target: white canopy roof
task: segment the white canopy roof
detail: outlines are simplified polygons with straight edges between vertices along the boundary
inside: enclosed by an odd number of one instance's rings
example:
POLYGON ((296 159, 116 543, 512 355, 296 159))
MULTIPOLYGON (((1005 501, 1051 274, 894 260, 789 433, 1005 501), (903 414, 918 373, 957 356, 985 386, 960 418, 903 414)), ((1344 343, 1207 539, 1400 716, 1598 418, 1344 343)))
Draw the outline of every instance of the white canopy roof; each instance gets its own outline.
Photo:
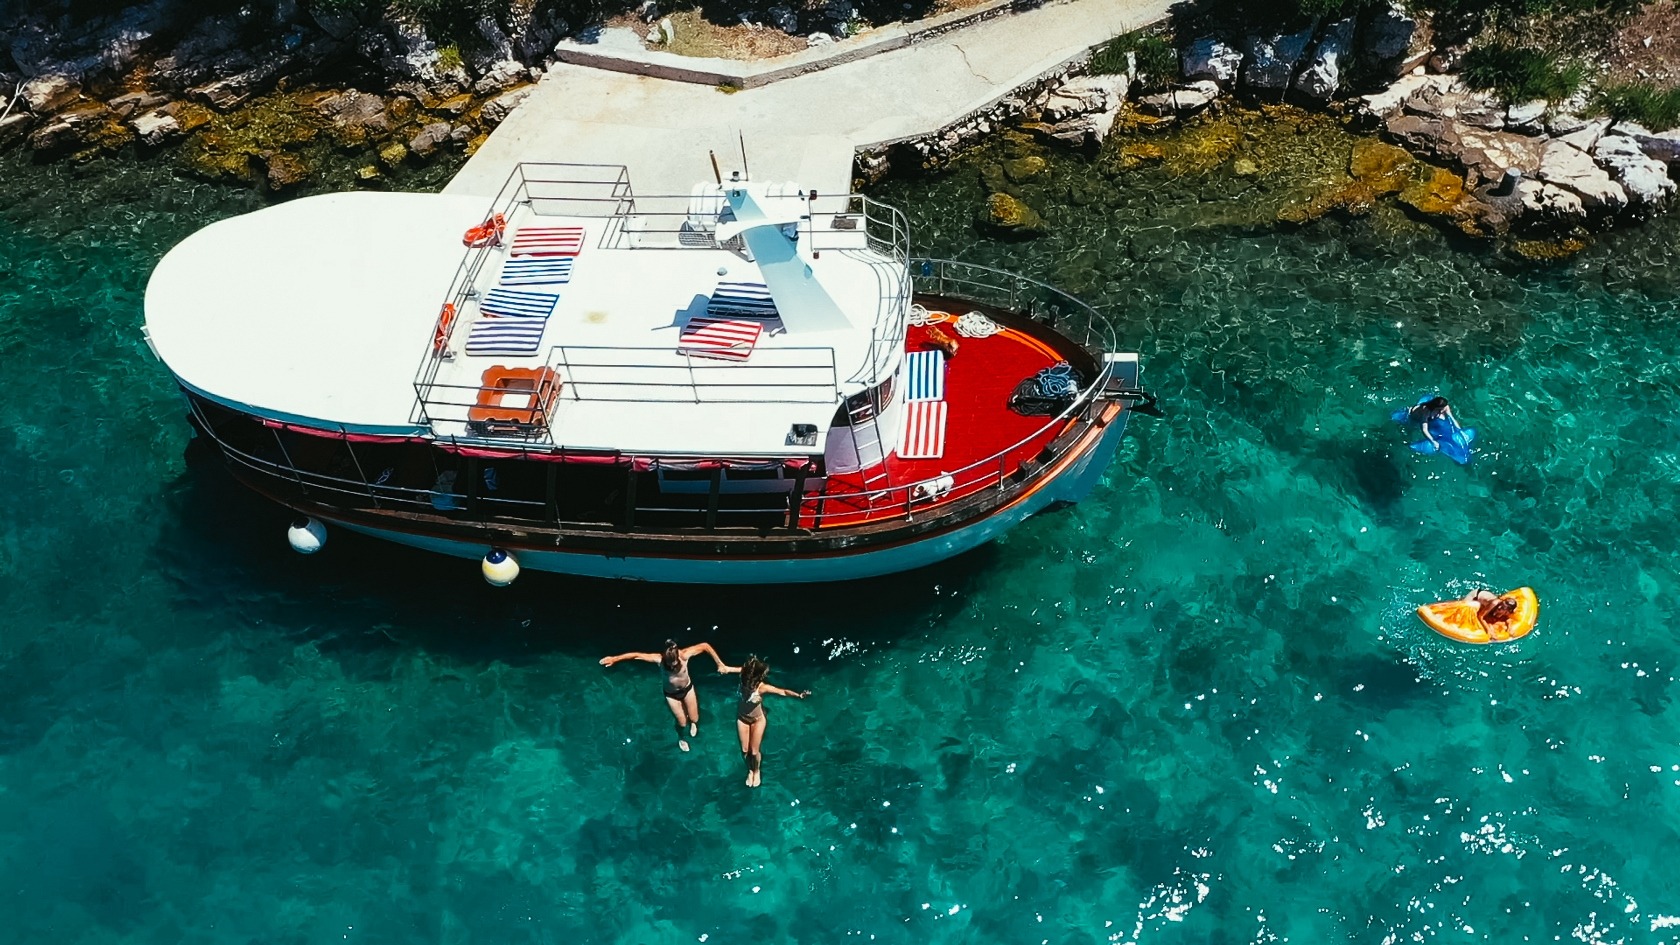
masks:
MULTIPOLYGON (((767 283, 782 307, 776 279, 741 251, 711 247, 663 248, 638 231, 673 224, 621 218, 538 215, 522 204, 509 211, 507 243, 525 226, 584 228, 584 240, 566 284, 515 288, 558 297, 533 355, 471 356, 464 350, 486 293, 499 286, 508 246, 486 250, 433 381, 467 404, 490 368, 554 367, 562 378, 562 395, 552 414, 551 443, 558 447, 643 454, 758 456, 821 452, 838 401, 895 368, 899 350, 885 364, 872 342, 883 300, 902 291, 902 267, 864 248, 861 232, 854 247, 811 253, 810 237, 777 258, 844 317, 768 324, 749 359, 738 362, 683 357, 678 351, 680 333, 722 281, 767 283), (791 449, 787 436, 795 423, 818 427, 818 442, 791 449)), ((207 397, 262 416, 350 432, 469 436, 464 409, 427 408, 430 423, 418 423, 416 371, 429 347, 438 312, 463 261, 462 233, 486 218, 483 198, 359 192, 304 198, 210 225, 176 246, 155 269, 146 294, 147 329, 154 350, 184 384, 207 397)))

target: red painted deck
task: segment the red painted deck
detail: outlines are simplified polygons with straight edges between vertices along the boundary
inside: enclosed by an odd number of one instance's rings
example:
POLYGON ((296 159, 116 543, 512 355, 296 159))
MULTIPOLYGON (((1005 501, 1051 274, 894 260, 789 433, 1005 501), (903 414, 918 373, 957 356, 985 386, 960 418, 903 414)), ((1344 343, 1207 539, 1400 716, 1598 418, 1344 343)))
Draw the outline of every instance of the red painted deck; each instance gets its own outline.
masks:
MULTIPOLYGON (((949 407, 943 458, 905 460, 893 454, 885 462, 888 480, 878 480, 879 468, 829 477, 823 491, 812 495, 804 504, 800 521, 807 528, 852 526, 904 515, 907 499, 913 509, 933 501, 945 502, 988 488, 996 488, 1000 471, 997 455, 1007 450, 1001 464, 1002 475, 1012 475, 1023 461, 1034 456, 1067 426, 1053 417, 1020 415, 1008 408, 1009 397, 1019 383, 1040 370, 1066 359, 1047 344, 1013 327, 986 338, 959 337, 949 323, 941 329, 959 342, 958 353, 947 361, 945 399, 949 407), (948 474, 955 479, 951 490, 935 500, 907 497, 907 487, 948 474), (967 468, 989 458, 993 459, 977 468, 967 468), (877 480, 866 487, 866 475, 877 480)), ((929 350, 926 327, 913 326, 908 329, 907 351, 929 350)))

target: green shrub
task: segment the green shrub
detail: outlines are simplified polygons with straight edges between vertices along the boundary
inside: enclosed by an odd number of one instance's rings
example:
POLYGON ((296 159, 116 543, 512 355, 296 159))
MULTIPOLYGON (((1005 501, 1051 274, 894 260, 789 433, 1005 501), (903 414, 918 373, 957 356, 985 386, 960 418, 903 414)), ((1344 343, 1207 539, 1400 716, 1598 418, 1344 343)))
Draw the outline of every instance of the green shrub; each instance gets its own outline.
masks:
POLYGON ((1464 57, 1462 71, 1465 80, 1472 88, 1492 90, 1508 103, 1542 99, 1553 102, 1568 98, 1580 89, 1586 77, 1585 68, 1580 63, 1563 61, 1545 53, 1504 43, 1494 43, 1471 49, 1464 57))
POLYGON ((446 72, 454 71, 463 67, 463 60, 459 46, 453 42, 439 47, 437 66, 439 70, 446 72))
POLYGON ((1134 55, 1140 84, 1152 88, 1166 86, 1176 79, 1179 73, 1179 57, 1173 45, 1162 37, 1137 34, 1130 34, 1113 39, 1093 53, 1090 65, 1092 75, 1117 75, 1126 73, 1128 66, 1128 53, 1134 55))
POLYGON ((1661 131, 1680 126, 1680 88, 1663 89, 1647 82, 1632 82, 1608 86, 1597 90, 1593 95, 1592 107, 1595 112, 1617 120, 1634 122, 1654 131, 1661 131))

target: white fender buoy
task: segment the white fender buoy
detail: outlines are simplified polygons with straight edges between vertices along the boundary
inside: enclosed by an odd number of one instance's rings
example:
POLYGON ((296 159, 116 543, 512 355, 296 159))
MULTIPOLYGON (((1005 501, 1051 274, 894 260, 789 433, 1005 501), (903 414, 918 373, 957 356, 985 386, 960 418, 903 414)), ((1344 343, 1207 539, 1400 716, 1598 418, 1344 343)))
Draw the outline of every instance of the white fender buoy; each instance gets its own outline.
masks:
POLYGON ((303 517, 293 521, 286 532, 291 549, 301 554, 310 555, 322 550, 328 537, 325 525, 312 517, 303 517))
POLYGON ((481 561, 481 571, 486 581, 493 586, 504 587, 512 583, 520 574, 520 567, 514 556, 508 551, 498 548, 493 548, 481 561))

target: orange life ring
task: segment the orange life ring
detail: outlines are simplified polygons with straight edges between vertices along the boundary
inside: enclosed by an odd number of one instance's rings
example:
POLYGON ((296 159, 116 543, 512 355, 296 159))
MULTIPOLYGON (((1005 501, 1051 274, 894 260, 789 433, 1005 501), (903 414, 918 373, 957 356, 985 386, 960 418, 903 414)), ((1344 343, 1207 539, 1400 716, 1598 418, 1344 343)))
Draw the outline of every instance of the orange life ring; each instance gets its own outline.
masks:
POLYGON ((463 236, 463 245, 473 248, 481 248, 487 246, 499 244, 502 236, 505 231, 505 220, 502 214, 491 215, 483 224, 468 229, 463 236))
POLYGON ((451 303, 444 303, 438 319, 434 333, 433 346, 435 353, 442 353, 448 344, 456 314, 456 307, 451 303))

